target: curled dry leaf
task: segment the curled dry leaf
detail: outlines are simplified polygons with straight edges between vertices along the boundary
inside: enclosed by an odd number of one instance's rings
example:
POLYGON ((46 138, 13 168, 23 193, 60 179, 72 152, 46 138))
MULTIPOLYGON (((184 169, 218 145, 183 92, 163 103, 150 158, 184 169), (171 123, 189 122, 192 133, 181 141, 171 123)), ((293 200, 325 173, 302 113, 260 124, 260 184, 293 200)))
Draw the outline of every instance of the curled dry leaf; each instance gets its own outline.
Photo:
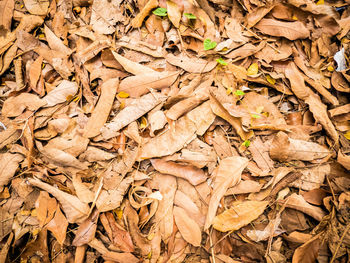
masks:
POLYGON ((101 94, 96 106, 88 122, 84 133, 84 137, 89 138, 94 137, 100 134, 101 129, 107 120, 115 98, 119 83, 119 78, 112 78, 102 84, 101 89, 101 94))
POLYGON ((320 247, 320 242, 321 242, 320 238, 321 234, 318 234, 312 238, 296 249, 293 255, 292 262, 293 263, 315 262, 317 259, 320 247))
POLYGON ((45 101, 41 99, 37 96, 33 94, 27 93, 22 93, 16 97, 12 97, 6 100, 3 105, 2 110, 2 115, 6 117, 16 117, 23 113, 26 109, 30 110, 31 111, 35 111, 42 107, 46 104, 46 101, 45 101))
POLYGON ((213 221, 213 227, 217 230, 222 232, 233 231, 237 230, 244 226, 248 224, 259 217, 264 211, 269 202, 266 201, 245 201, 241 202, 237 202, 233 204, 231 208, 220 214, 215 217, 213 221))
POLYGON ((272 19, 263 18, 258 24, 257 23, 254 27, 260 30, 262 33, 273 36, 279 36, 284 37, 290 40, 303 39, 308 38, 310 34, 309 30, 306 27, 303 23, 299 21, 289 22, 284 22, 272 19))
POLYGON ((154 8, 158 7, 158 0, 151 0, 146 3, 146 4, 140 12, 136 16, 131 22, 131 23, 134 28, 138 28, 141 27, 144 20, 154 8))
POLYGON ((183 178, 187 180, 193 185, 197 185, 205 181, 206 181, 207 177, 204 172, 204 171, 194 166, 190 165, 185 165, 179 164, 175 162, 169 161, 165 161, 161 159, 152 159, 151 162, 154 168, 158 171, 165 174, 169 174, 178 177, 183 178))
POLYGON ((96 230, 97 228, 97 223, 99 216, 99 211, 95 209, 89 217, 79 226, 75 235, 75 237, 72 243, 73 246, 82 246, 86 244, 87 244, 94 239, 96 230))
POLYGON ((270 149, 270 154, 271 158, 281 161, 299 160, 310 161, 317 159, 323 158, 329 155, 330 153, 327 147, 318 144, 313 142, 309 142, 301 140, 297 140, 289 138, 287 134, 283 132, 279 132, 274 138, 271 144, 270 149))
POLYGON ((219 203, 221 199, 225 194, 228 188, 234 186, 240 182, 241 178, 241 174, 248 164, 248 159, 238 156, 233 156, 224 159, 220 162, 214 173, 214 183, 213 192, 210 199, 208 211, 205 225, 205 229, 208 229, 211 225, 215 216, 219 203))
POLYGON ((201 232, 200 228, 197 223, 193 219, 189 217, 186 211, 182 208, 175 206, 174 209, 174 216, 175 222, 183 238, 189 243, 196 247, 200 246, 201 242, 201 232))
POLYGON ((149 73, 154 73, 157 72, 148 67, 138 63, 130 60, 124 57, 113 51, 112 52, 112 53, 114 57, 126 71, 131 73, 135 75, 149 73))
POLYGON ((88 205, 82 202, 75 196, 71 195, 56 188, 35 178, 28 178, 28 182, 34 186, 36 186, 46 191, 55 197, 60 203, 69 223, 79 223, 83 222, 88 215, 90 209, 88 205))

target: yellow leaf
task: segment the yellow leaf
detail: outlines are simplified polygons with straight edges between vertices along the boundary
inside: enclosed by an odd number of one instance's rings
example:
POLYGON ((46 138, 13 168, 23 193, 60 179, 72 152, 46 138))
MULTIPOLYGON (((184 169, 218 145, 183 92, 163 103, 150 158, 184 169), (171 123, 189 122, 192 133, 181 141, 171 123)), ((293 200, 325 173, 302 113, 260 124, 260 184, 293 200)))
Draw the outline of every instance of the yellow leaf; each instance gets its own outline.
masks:
POLYGON ((38 229, 34 229, 32 232, 32 235, 35 236, 38 234, 39 234, 40 230, 41 229, 36 228, 38 229))
POLYGON ((128 98, 129 96, 129 94, 123 91, 122 91, 118 93, 118 97, 123 98, 128 98))
POLYGON ((123 217, 123 210, 119 208, 118 208, 114 210, 114 212, 118 218, 118 219, 122 219, 123 217))
POLYGON ((247 75, 249 76, 256 75, 258 73, 259 67, 257 63, 254 63, 250 65, 247 71, 247 75))
POLYGON ((21 209, 20 214, 24 216, 28 216, 32 213, 28 210, 22 210, 21 209))
POLYGON ((324 0, 320 0, 315 4, 318 5, 324 5, 324 0))
POLYGON ((264 108, 264 106, 260 106, 256 108, 256 113, 261 114, 264 108))
POLYGON ((344 135, 345 138, 349 140, 350 140, 350 130, 348 130, 344 135))
POLYGON ((331 65, 330 64, 327 68, 328 71, 333 72, 334 71, 334 67, 331 65))
POLYGON ((147 119, 144 117, 141 118, 140 129, 143 129, 147 127, 148 123, 147 119))
POLYGON ((37 216, 37 210, 35 209, 34 208, 31 212, 31 216, 37 216))
POLYGON ((270 84, 274 85, 276 82, 276 80, 272 77, 270 75, 266 75, 266 79, 270 84))
POLYGON ((237 230, 244 226, 248 224, 259 217, 264 211, 269 202, 265 201, 245 201, 243 202, 236 202, 231 208, 220 214, 215 217, 213 221, 213 227, 217 230, 222 232, 233 231, 237 230))
POLYGON ((293 20, 298 20, 298 19, 294 14, 292 17, 293 20))
POLYGON ((228 87, 226 91, 227 95, 231 94, 233 91, 233 87, 229 86, 231 87, 228 87))

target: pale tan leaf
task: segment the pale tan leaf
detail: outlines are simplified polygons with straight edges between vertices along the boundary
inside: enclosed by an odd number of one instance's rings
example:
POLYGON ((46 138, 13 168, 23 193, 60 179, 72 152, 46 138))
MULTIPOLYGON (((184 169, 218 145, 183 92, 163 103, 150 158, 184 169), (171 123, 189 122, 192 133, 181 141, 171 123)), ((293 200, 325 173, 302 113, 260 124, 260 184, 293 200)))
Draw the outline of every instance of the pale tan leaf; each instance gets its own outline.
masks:
POLYGON ((166 1, 167 7, 167 12, 169 19, 173 24, 176 28, 178 28, 180 24, 180 21, 182 16, 181 12, 182 13, 180 9, 181 7, 179 4, 170 0, 168 0, 166 1))
POLYGON ((176 56, 170 53, 165 56, 167 62, 168 62, 173 65, 181 68, 191 73, 205 73, 211 71, 217 64, 218 63, 214 60, 210 61, 211 60, 206 60, 199 58, 192 58, 187 56, 182 53, 181 54, 176 56))
POLYGON ((235 186, 230 188, 226 191, 225 196, 229 195, 233 195, 251 193, 258 192, 261 190, 262 186, 262 185, 255 181, 251 180, 245 180, 243 181, 242 181, 235 186))
POLYGON ((155 221, 159 224, 160 234, 164 242, 167 243, 169 239, 173 232, 174 223, 173 217, 174 219, 173 212, 173 207, 175 194, 177 187, 177 179, 173 176, 157 173, 156 173, 154 177, 157 184, 160 192, 163 198, 159 202, 157 210, 155 214, 155 221))
POLYGON ((270 154, 271 158, 281 161, 299 160, 310 161, 317 159, 323 158, 330 154, 330 152, 326 146, 323 146, 313 142, 311 142, 289 138, 287 134, 283 132, 279 132, 274 138, 271 144, 270 149, 270 154))
POLYGON ((350 104, 345 104, 347 105, 343 105, 332 109, 328 111, 331 117, 343 114, 349 113, 350 111, 350 104))
POLYGON ((152 159, 151 162, 154 168, 158 171, 164 174, 168 174, 188 180, 192 185, 197 185, 205 181, 206 181, 207 177, 204 172, 204 171, 194 166, 190 165, 185 165, 179 164, 175 162, 169 161, 165 161, 161 159, 152 159))
POLYGON ((52 232, 52 233, 58 242, 59 242, 62 246, 64 242, 66 237, 68 222, 66 218, 61 211, 60 207, 58 205, 57 207, 54 218, 47 224, 47 229, 52 232))
POLYGON ((45 16, 47 14, 50 3, 49 0, 23 0, 24 4, 29 13, 33 14, 34 15, 41 15, 45 16))
POLYGON ((90 209, 88 205, 82 202, 76 197, 60 190, 59 189, 41 181, 38 179, 30 178, 27 179, 29 183, 42 189, 48 192, 56 198, 60 203, 69 223, 81 223, 88 215, 90 209))
POLYGON ((274 163, 271 159, 268 152, 269 148, 264 144, 260 138, 261 137, 257 137, 252 141, 251 142, 249 148, 248 148, 252 155, 253 159, 261 170, 265 171, 269 171, 273 169, 274 163))
POLYGON ((78 86, 76 82, 72 82, 67 80, 63 80, 60 84, 46 95, 43 99, 46 103, 45 107, 50 107, 67 101, 68 99, 76 94, 78 90, 78 86))
POLYGON ((21 94, 15 97, 11 97, 6 100, 3 105, 2 110, 2 115, 6 117, 16 117, 21 114, 26 109, 30 110, 31 111, 35 111, 46 104, 46 102, 37 96, 33 94, 25 93, 21 93, 21 94))
POLYGON ((95 209, 87 219, 83 222, 82 222, 78 228, 77 232, 75 233, 75 237, 72 243, 73 246, 82 246, 86 244, 87 244, 94 239, 96 230, 97 228, 97 223, 99 216, 99 211, 95 209))
POLYGON ((53 33, 50 28, 49 28, 45 25, 44 24, 44 28, 46 39, 50 48, 53 50, 54 50, 58 51, 67 56, 71 56, 70 55, 72 52, 72 50, 63 43, 62 40, 53 33))
POLYGON ((151 93, 143 96, 139 98, 135 99, 127 106, 123 109, 108 123, 101 129, 102 135, 105 139, 107 139, 115 136, 115 132, 116 132, 123 128, 132 122, 136 120, 152 109, 163 101, 164 101, 165 97, 158 93, 151 93))
POLYGON ((135 75, 142 74, 150 73, 154 73, 157 72, 148 67, 138 63, 130 60, 124 57, 113 51, 112 52, 112 53, 117 61, 119 62, 126 71, 131 73, 135 75))
POLYGON ((194 123, 186 116, 179 118, 175 123, 174 127, 170 127, 167 131, 156 137, 150 140, 142 146, 138 159, 149 159, 155 157, 160 157, 173 154, 183 148, 183 146, 193 140, 196 132, 196 128, 194 123))
POLYGON ((61 150, 56 148, 47 147, 47 144, 44 148, 37 140, 36 144, 38 149, 42 154, 45 158, 47 158, 52 162, 57 165, 65 167, 71 167, 82 170, 87 169, 87 165, 82 163, 78 160, 72 155, 61 150))
POLYGON ((99 135, 101 129, 107 120, 115 98, 119 83, 119 78, 114 78, 116 79, 111 79, 103 83, 101 87, 101 94, 98 102, 85 128, 84 137, 90 138, 99 135))
POLYGON ((118 92, 122 91, 128 93, 132 97, 139 97, 151 91, 151 89, 158 90, 171 86, 177 78, 180 72, 163 71, 165 72, 148 72, 125 78, 121 81, 119 87, 118 92))
POLYGON ((85 203, 90 203, 94 201, 95 195, 91 188, 87 183, 82 182, 81 178, 79 176, 75 175, 73 175, 72 181, 76 194, 81 201, 85 203))
POLYGON ((338 153, 337 162, 339 163, 343 166, 348 170, 350 170, 350 156, 346 155, 341 152, 341 150, 339 150, 338 153))
POLYGON ((302 175, 298 180, 291 183, 290 185, 299 189, 306 190, 304 191, 309 191, 314 189, 318 189, 322 186, 326 176, 330 174, 331 168, 329 164, 325 164, 319 166, 301 170, 299 171, 303 174, 302 175))
POLYGON ((208 211, 205 225, 205 229, 208 229, 211 225, 216 214, 217 209, 220 201, 229 187, 232 187, 239 183, 241 179, 241 174, 248 164, 248 159, 238 156, 231 156, 233 157, 228 157, 222 160, 221 161, 216 169, 215 174, 213 192, 210 199, 208 211))
POLYGON ((214 121, 216 117, 211 108, 211 101, 207 101, 198 106, 187 114, 188 118, 192 121, 193 121, 195 125, 197 130, 196 133, 200 136, 204 135, 204 134, 212 124, 214 121))
POLYGON ((200 246, 201 242, 201 232, 200 228, 196 222, 191 218, 188 216, 186 211, 182 208, 175 206, 174 209, 174 214, 175 222, 183 238, 189 243, 196 247, 200 246))
POLYGON ((31 65, 29 71, 29 84, 32 89, 40 95, 42 95, 43 94, 39 94, 37 88, 37 84, 39 80, 42 71, 42 67, 43 57, 39 56, 31 65))
POLYGON ((112 158, 116 158, 116 155, 112 153, 105 151, 96 147, 90 146, 89 146, 85 152, 79 156, 79 159, 82 160, 90 162, 104 161, 114 159, 112 158))
POLYGON ((247 43, 241 47, 240 47, 225 55, 225 57, 233 59, 233 62, 237 61, 250 56, 256 53, 265 47, 266 44, 264 40, 259 43, 260 44, 256 46, 250 43, 247 43))
POLYGON ((123 17, 120 6, 122 1, 116 0, 111 1, 107 0, 101 0, 99 1, 93 1, 92 8, 90 23, 94 31, 100 34, 112 34, 116 30, 115 26, 118 21, 123 21, 123 17))
POLYGON ((224 232, 237 230, 253 221, 259 217, 264 211, 269 202, 266 201, 245 201, 239 202, 234 203, 232 207, 221 214, 215 217, 213 221, 213 227, 217 230, 224 232))
POLYGON ((19 163, 24 160, 24 156, 20 154, 12 154, 8 152, 0 155, 0 187, 4 186, 5 185, 9 182, 16 172, 16 171, 19 167, 19 163))
POLYGON ((309 30, 307 29, 303 23, 299 21, 291 22, 284 22, 272 19, 263 18, 256 26, 255 24, 255 28, 259 29, 262 33, 273 36, 277 36, 284 37, 290 40, 303 39, 308 38, 310 34, 309 30))

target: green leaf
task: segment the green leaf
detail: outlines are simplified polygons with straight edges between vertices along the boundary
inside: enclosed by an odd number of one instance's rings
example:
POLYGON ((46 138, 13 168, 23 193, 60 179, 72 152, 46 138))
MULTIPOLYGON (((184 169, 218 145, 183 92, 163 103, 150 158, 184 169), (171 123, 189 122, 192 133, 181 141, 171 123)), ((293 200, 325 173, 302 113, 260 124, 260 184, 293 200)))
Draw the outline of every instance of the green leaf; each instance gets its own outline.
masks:
POLYGON ((196 19, 197 18, 194 14, 190 13, 184 13, 184 16, 188 18, 189 19, 196 19))
POLYGON ((261 116, 256 114, 251 114, 251 117, 256 119, 261 118, 261 116))
POLYGON ((241 96, 245 95, 244 91, 240 90, 237 90, 233 93, 237 96, 241 96))
POLYGON ((217 46, 217 44, 215 41, 211 41, 211 39, 205 39, 203 43, 204 47, 204 50, 207 50, 205 51, 213 49, 217 46))
POLYGON ((153 13, 154 14, 158 16, 167 16, 167 9, 165 8, 158 8, 154 10, 153 13))
POLYGON ((215 60, 220 64, 224 66, 226 66, 228 63, 225 61, 221 58, 221 57, 215 60))
POLYGON ((251 141, 249 140, 245 140, 242 144, 243 146, 248 147, 250 146, 251 141))

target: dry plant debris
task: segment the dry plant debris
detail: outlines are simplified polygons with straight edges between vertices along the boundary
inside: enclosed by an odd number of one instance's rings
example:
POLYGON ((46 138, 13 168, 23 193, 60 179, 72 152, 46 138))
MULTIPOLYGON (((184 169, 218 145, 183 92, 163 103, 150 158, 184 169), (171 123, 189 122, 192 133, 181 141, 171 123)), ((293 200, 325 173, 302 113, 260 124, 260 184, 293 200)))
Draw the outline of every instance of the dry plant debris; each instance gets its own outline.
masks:
POLYGON ((122 263, 145 262, 154 263, 199 262, 204 263, 271 262, 349 262, 350 234, 350 0, 43 0, 0 0, 0 88, 1 102, 0 135, 0 262, 117 262, 122 263))

